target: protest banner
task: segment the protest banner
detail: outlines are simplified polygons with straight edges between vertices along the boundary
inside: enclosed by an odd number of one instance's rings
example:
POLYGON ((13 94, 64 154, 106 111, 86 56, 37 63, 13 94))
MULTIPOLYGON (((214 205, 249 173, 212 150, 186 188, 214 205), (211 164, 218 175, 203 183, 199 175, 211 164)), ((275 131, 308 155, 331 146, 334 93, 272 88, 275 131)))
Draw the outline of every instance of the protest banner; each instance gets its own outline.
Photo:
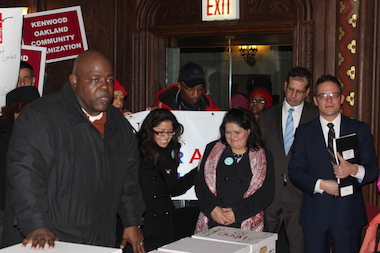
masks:
MULTIPOLYGON (((181 177, 197 166, 203 154, 205 148, 208 143, 219 138, 219 128, 226 113, 225 111, 220 111, 216 112, 212 111, 170 111, 175 115, 177 119, 184 127, 184 132, 180 140, 182 144, 180 158, 180 164, 178 170, 181 177)), ((127 116, 126 117, 137 132, 139 130, 143 121, 150 111, 143 111, 127 116)), ((193 188, 192 188, 183 195, 172 198, 178 200, 195 200, 197 199, 193 188)))
POLYGON ((22 23, 22 8, 0 8, 0 108, 5 105, 6 94, 10 91, 16 88, 18 77, 20 62, 21 45, 22 23))
POLYGON ((21 60, 28 63, 33 67, 34 75, 36 80, 34 85, 38 90, 41 96, 43 95, 43 90, 45 69, 46 59, 46 48, 44 47, 36 47, 24 45, 22 45, 21 50, 21 60))
POLYGON ((24 16, 23 40, 23 44, 47 48, 46 57, 46 62, 49 63, 75 58, 80 53, 88 49, 88 48, 83 19, 80 6, 74 6, 76 7, 71 7, 34 13, 29 14, 24 16))

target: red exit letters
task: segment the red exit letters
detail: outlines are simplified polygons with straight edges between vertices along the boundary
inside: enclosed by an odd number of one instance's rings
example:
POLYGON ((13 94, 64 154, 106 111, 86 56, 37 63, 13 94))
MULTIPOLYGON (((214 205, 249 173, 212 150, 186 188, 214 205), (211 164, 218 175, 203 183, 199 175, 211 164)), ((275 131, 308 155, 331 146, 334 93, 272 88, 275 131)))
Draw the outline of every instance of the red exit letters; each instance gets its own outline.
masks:
POLYGON ((210 16, 221 15, 230 14, 230 0, 207 0, 207 15, 210 16))

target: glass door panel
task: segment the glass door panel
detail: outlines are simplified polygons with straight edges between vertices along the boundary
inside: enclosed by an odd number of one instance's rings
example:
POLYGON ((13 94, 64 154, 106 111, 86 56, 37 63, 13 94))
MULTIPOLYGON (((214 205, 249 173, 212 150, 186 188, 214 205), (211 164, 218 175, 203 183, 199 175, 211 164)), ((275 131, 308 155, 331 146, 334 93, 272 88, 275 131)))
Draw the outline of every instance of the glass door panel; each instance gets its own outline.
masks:
POLYGON ((269 79, 272 84, 272 94, 275 103, 283 100, 283 85, 287 77, 287 73, 292 66, 292 44, 255 44, 253 39, 248 39, 247 37, 237 38, 233 36, 220 37, 214 36, 215 37, 205 38, 181 40, 176 40, 173 46, 167 48, 166 83, 167 87, 177 82, 178 75, 180 67, 190 61, 199 65, 204 69, 207 88, 207 92, 213 101, 220 106, 221 110, 229 110, 229 105, 230 97, 235 94, 240 93, 249 98, 252 87, 252 81, 259 76, 269 79))

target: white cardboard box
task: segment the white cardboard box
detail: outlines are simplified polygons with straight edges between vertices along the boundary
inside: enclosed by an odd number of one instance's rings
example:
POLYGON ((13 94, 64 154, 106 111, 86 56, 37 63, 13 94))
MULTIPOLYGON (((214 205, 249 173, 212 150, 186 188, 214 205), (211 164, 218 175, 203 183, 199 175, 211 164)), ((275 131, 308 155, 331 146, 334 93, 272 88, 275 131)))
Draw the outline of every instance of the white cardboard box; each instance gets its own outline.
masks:
POLYGON ((220 253, 249 253, 250 251, 249 246, 241 244, 235 244, 217 241, 205 240, 188 237, 182 239, 169 244, 163 246, 157 249, 160 252, 183 253, 213 253, 211 252, 220 253))
POLYGON ((245 230, 235 228, 220 226, 218 226, 198 234, 192 236, 192 238, 215 241, 232 243, 245 245, 249 245, 251 253, 276 253, 276 240, 278 239, 278 235, 275 233, 260 232, 245 230))
POLYGON ((104 247, 89 245, 73 243, 63 242, 57 241, 56 240, 54 249, 50 250, 49 249, 47 245, 45 245, 45 247, 44 251, 39 251, 38 249, 34 250, 31 249, 31 244, 29 244, 24 248, 21 247, 22 244, 17 244, 0 250, 1 253, 27 253, 31 252, 35 253, 39 252, 58 253, 122 253, 122 251, 123 250, 114 248, 104 247))

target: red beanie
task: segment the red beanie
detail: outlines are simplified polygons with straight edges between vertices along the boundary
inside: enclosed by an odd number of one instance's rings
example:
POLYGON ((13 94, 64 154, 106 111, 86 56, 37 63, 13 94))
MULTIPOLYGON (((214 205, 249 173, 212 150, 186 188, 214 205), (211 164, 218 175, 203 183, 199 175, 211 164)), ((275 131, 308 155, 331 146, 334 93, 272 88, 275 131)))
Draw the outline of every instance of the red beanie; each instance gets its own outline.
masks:
POLYGON ((114 91, 119 90, 123 91, 125 97, 126 96, 127 96, 128 93, 127 92, 123 86, 121 84, 115 77, 114 79, 114 91))
POLYGON ((267 107, 269 107, 273 104, 273 100, 271 94, 266 91, 267 90, 261 89, 255 89, 255 91, 254 89, 250 95, 249 99, 252 99, 253 95, 257 93, 260 93, 264 98, 267 103, 267 107))

